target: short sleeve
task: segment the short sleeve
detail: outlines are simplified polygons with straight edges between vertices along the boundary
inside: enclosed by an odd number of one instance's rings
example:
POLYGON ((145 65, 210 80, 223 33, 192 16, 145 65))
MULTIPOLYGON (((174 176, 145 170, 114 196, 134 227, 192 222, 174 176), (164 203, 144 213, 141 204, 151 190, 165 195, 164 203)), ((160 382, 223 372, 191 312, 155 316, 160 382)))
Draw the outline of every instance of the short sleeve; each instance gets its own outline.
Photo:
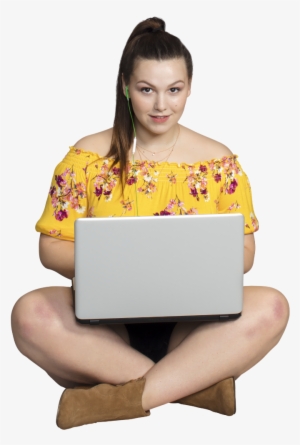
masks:
POLYGON ((249 234, 256 232, 259 228, 259 223, 255 214, 252 199, 252 195, 250 183, 248 177, 242 168, 235 154, 235 156, 222 159, 221 176, 221 185, 218 203, 218 214, 231 213, 240 213, 244 215, 244 220, 245 224, 244 233, 249 234))
POLYGON ((86 162, 76 156, 74 149, 57 165, 54 171, 44 210, 35 227, 36 231, 58 239, 74 241, 74 223, 76 219, 87 216, 86 170, 86 162))

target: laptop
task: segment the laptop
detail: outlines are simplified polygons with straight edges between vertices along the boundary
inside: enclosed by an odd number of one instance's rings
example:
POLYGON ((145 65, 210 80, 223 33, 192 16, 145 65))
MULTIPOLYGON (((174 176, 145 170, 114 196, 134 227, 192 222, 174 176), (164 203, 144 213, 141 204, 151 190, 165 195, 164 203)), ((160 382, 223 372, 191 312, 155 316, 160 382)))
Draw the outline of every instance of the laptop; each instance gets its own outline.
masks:
POLYGON ((244 236, 244 216, 241 214, 182 215, 127 217, 80 218, 75 221, 75 275, 72 284, 76 320, 81 323, 96 324, 135 323, 225 320, 237 319, 241 314, 243 302, 244 236))

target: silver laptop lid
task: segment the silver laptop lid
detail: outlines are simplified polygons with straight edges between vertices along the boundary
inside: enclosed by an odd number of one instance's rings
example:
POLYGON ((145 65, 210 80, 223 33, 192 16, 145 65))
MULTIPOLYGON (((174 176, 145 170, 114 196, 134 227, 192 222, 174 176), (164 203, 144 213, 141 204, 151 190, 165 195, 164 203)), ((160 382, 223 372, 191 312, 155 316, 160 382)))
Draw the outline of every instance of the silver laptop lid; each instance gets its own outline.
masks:
POLYGON ((223 315, 226 318, 236 318, 242 312, 243 294, 244 229, 244 218, 242 214, 227 215, 217 215, 182 215, 159 217, 154 216, 101 218, 78 218, 75 223, 75 314, 78 321, 96 323, 175 321, 213 319, 223 315))

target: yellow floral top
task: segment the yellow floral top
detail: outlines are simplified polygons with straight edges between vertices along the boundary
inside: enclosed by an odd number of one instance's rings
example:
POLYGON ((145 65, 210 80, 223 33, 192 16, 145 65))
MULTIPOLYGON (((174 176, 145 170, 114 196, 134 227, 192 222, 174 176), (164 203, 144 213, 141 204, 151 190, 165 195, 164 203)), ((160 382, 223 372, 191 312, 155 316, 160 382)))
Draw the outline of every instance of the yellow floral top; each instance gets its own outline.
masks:
POLYGON ((134 160, 136 161, 127 163, 127 178, 123 197, 121 189, 118 164, 109 172, 109 168, 113 162, 113 157, 102 157, 96 153, 87 151, 70 146, 69 151, 64 158, 55 168, 44 210, 35 227, 36 231, 64 240, 74 241, 74 223, 77 218, 87 217, 160 216, 169 215, 231 213, 243 213, 245 220, 245 235, 258 231, 259 225, 253 207, 250 183, 246 174, 237 160, 237 155, 225 156, 220 159, 201 161, 192 164, 134 160))

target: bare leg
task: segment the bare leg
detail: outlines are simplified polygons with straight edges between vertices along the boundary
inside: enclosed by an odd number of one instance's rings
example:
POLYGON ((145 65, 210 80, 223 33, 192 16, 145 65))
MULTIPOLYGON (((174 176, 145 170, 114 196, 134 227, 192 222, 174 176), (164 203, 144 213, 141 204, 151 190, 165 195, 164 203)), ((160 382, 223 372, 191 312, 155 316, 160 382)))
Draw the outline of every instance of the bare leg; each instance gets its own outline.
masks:
POLYGON ((78 324, 75 319, 71 289, 67 287, 47 287, 30 292, 19 299, 12 310, 12 328, 15 341, 18 348, 23 354, 43 369, 60 385, 66 387, 73 387, 78 384, 96 384, 103 382, 114 384, 120 384, 142 376, 155 364, 152 360, 130 346, 128 333, 125 325, 115 325, 91 326, 78 324))
POLYGON ((279 341, 285 329, 289 316, 289 306, 285 297, 278 291, 272 288, 251 286, 244 288, 244 305, 242 317, 234 321, 201 323, 189 333, 186 323, 180 329, 180 324, 176 325, 172 334, 170 342, 169 353, 145 374, 146 382, 142 400, 143 409, 147 410, 176 400, 199 391, 229 377, 238 377, 259 362, 279 341))
POLYGON ((146 382, 142 403, 145 410, 170 402, 203 389, 227 377, 237 377, 260 361, 279 341, 285 329, 289 315, 289 306, 284 296, 274 289, 262 287, 245 287, 243 316, 234 322, 194 324, 192 331, 190 326, 178 324, 173 331, 167 356, 155 365, 150 359, 132 348, 126 342, 126 333, 123 338, 107 326, 82 326, 75 322, 70 288, 52 287, 37 290, 27 294, 18 301, 13 309, 12 318, 13 331, 16 343, 21 352, 60 381, 63 386, 76 383, 95 384, 102 382, 117 384, 145 375, 146 382))

